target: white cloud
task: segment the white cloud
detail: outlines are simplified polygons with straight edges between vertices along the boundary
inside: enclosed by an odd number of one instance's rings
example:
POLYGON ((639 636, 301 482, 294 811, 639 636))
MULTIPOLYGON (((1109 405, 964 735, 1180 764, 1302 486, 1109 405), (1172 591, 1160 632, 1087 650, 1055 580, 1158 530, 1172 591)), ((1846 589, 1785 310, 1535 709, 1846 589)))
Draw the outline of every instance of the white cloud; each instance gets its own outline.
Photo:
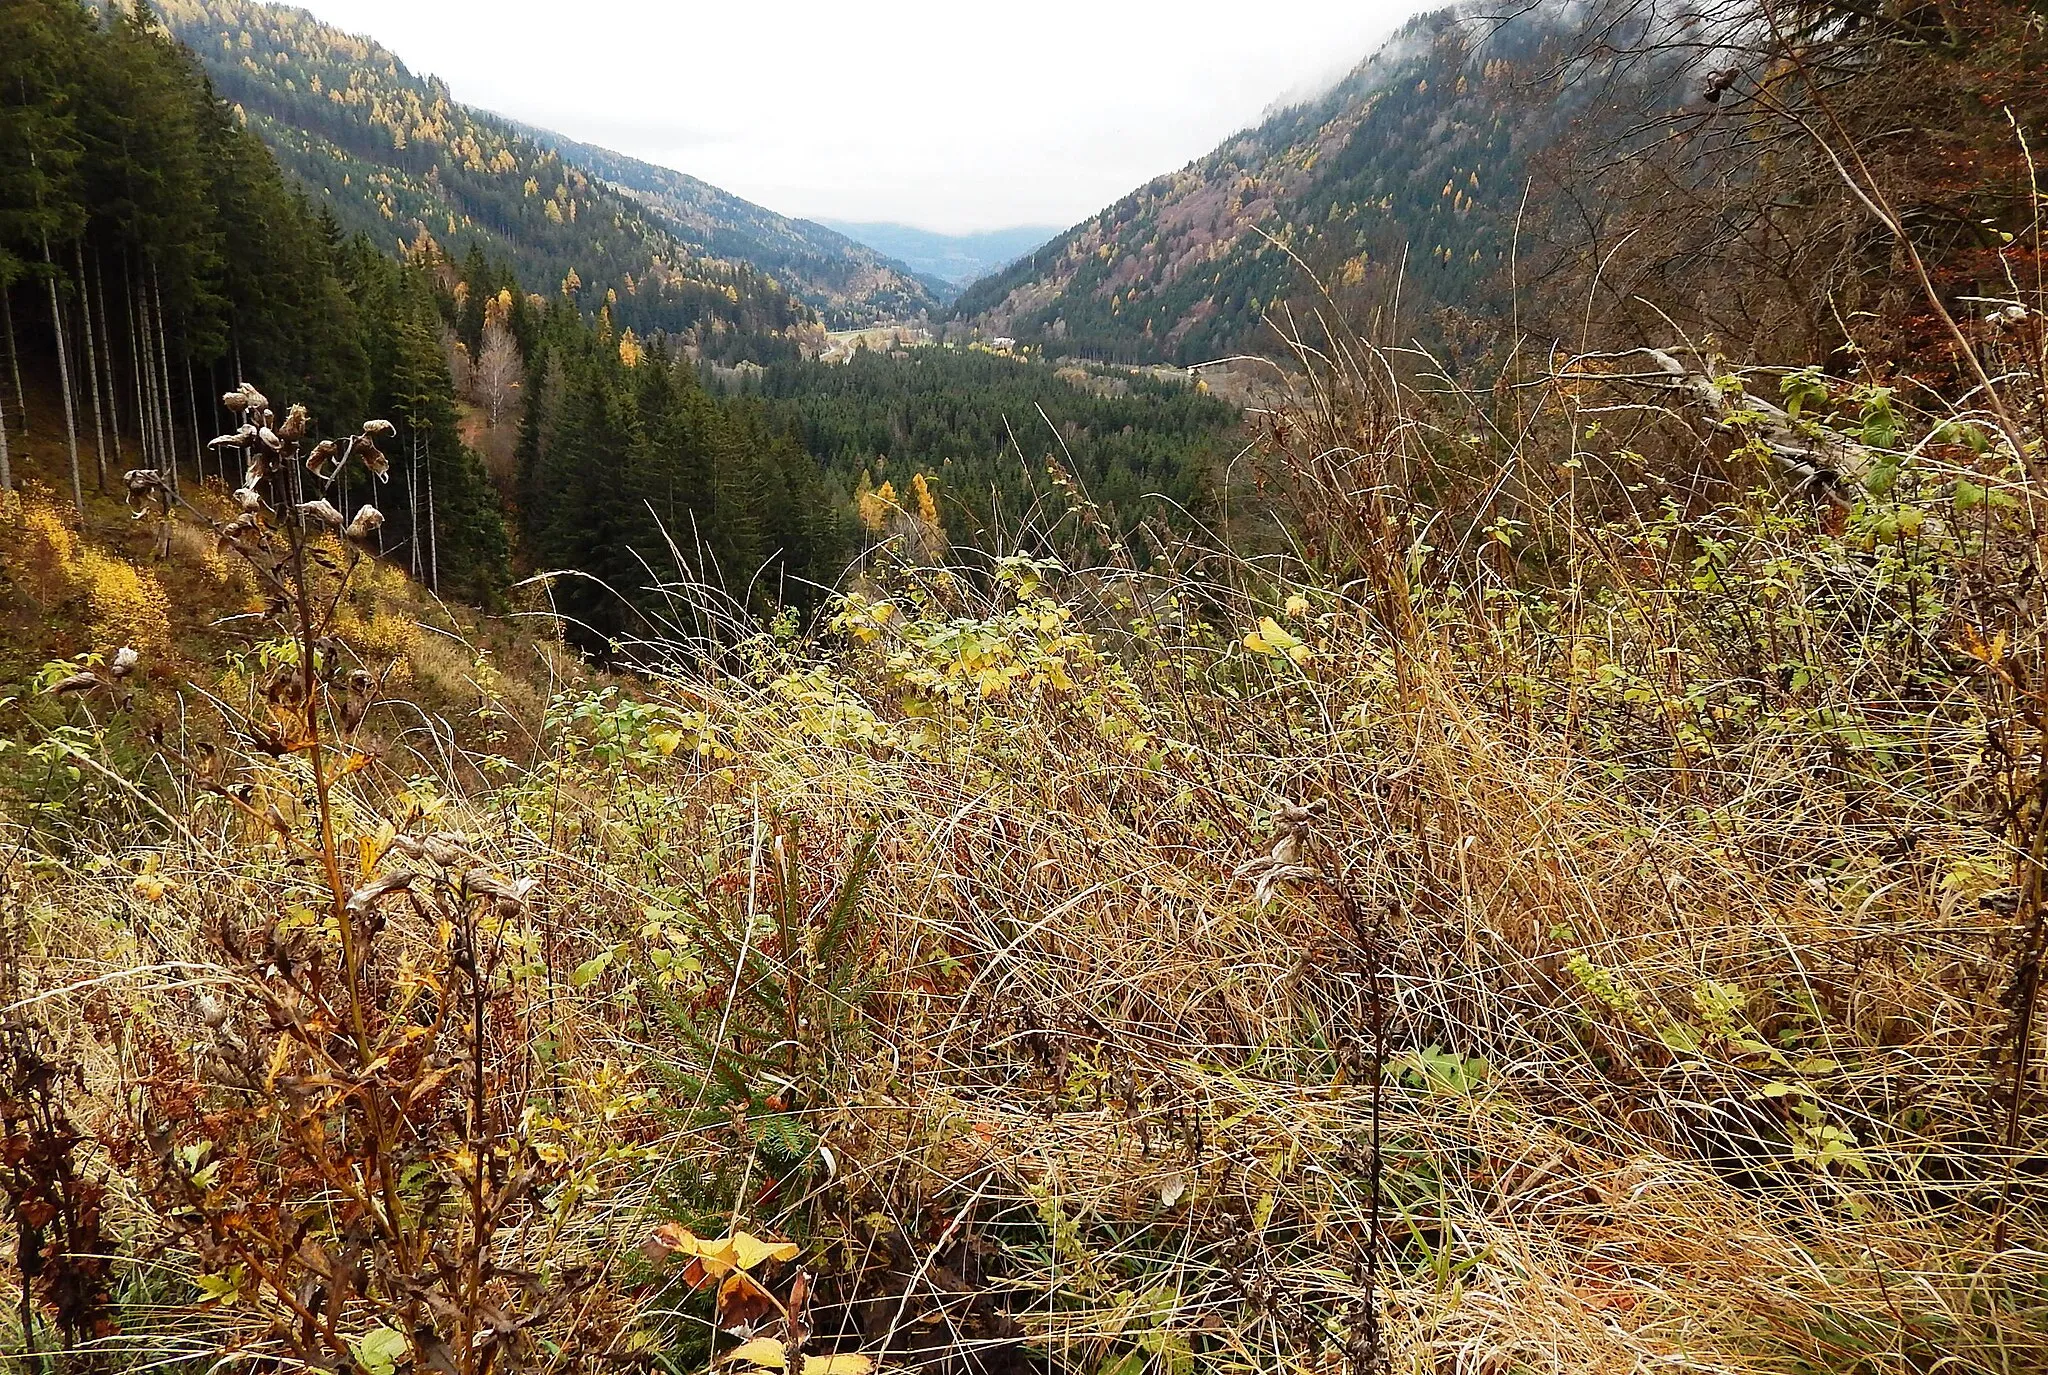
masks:
POLYGON ((459 99, 690 173, 787 214, 902 221, 947 231, 1078 220, 1149 178, 1201 155, 1288 92, 1355 63, 1426 0, 1025 0, 1002 7, 979 0, 878 0, 865 4, 788 0, 711 4, 657 0, 502 0, 488 7, 442 0, 298 0, 324 20, 379 40, 415 70, 445 78, 459 99))

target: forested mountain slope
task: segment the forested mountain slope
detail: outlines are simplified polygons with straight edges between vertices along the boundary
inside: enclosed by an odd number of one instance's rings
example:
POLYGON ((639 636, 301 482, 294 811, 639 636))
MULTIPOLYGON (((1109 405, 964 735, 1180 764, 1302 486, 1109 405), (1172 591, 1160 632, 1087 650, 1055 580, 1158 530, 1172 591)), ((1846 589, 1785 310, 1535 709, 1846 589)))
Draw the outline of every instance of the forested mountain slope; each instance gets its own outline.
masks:
POLYGON ((901 320, 935 308, 943 284, 831 228, 778 214, 689 175, 541 129, 507 121, 510 126, 584 170, 638 197, 683 242, 712 257, 745 262, 772 274, 777 282, 820 311, 832 328, 853 328, 883 320, 901 320))
POLYGON ((456 102, 444 83, 412 74, 394 54, 367 39, 346 34, 299 10, 244 0, 165 0, 161 8, 173 32, 194 50, 220 94, 234 104, 283 165, 350 230, 364 232, 388 250, 426 234, 455 248, 476 240, 511 266, 531 289, 559 290, 568 283, 588 309, 609 301, 621 327, 686 335, 713 356, 764 351, 764 341, 787 337, 808 324, 811 313, 759 267, 738 257, 714 257, 685 243, 638 201, 504 123, 456 102))
POLYGON ((959 297, 955 318, 990 333, 1042 343, 1051 351, 1138 361, 1196 362, 1255 344, 1263 312, 1304 292, 1304 266, 1336 291, 1392 297, 1396 282, 1411 319, 1434 304, 1484 305, 1509 254, 1513 214, 1523 193, 1527 158, 1569 123, 1572 103, 1553 86, 1530 87, 1576 36, 1558 9, 1548 6, 1503 22, 1449 10, 1415 19, 1325 96, 1279 112, 1180 171, 1161 176, 959 297))

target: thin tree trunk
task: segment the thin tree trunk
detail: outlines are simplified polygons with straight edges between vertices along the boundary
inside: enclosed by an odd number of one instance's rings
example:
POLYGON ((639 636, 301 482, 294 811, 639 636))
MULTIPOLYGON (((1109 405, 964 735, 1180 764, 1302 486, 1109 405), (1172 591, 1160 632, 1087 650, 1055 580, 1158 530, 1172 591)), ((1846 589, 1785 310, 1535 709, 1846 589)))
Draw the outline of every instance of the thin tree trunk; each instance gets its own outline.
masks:
POLYGON ((96 249, 92 259, 93 271, 93 299, 97 316, 98 336, 101 341, 110 430, 117 466, 121 461, 121 437, 119 413, 117 377, 114 354, 114 338, 107 326, 104 304, 104 268, 102 260, 96 249))
POLYGON ((24 391, 19 366, 11 310, 11 289, 0 285, 0 328, 4 328, 7 338, 8 352, 13 385, 17 400, 17 410, 21 418, 21 432, 25 437, 28 433, 28 422, 24 391))
POLYGON ((213 423, 204 418, 204 413, 212 408, 222 389, 218 383, 218 358, 209 362, 200 385, 205 389, 194 393, 194 423, 198 446, 198 459, 203 481, 206 461, 210 453, 214 457, 218 475, 228 490, 232 491, 240 483, 228 481, 225 454, 207 448, 204 436, 206 429, 213 423))
POLYGON ((147 293, 139 279, 136 288, 136 307, 140 330, 137 362, 145 380, 144 396, 151 450, 151 467, 166 472, 170 465, 170 456, 163 427, 159 380, 155 363, 154 328, 147 293))
POLYGON ((179 482, 171 382, 161 299, 160 276, 153 262, 151 271, 156 323, 157 359, 161 383, 160 393, 164 436, 171 490, 174 496, 179 493, 179 482))
POLYGON ((141 329, 141 363, 147 379, 146 397, 154 458, 152 465, 171 479, 170 469, 174 461, 163 422, 163 407, 160 381, 156 361, 156 329, 146 284, 137 280, 137 306, 141 329))
POLYGON ((126 289, 131 351, 132 375, 136 390, 136 407, 138 442, 141 453, 141 467, 148 468, 158 467, 150 420, 151 411, 148 402, 147 370, 144 366, 138 305, 139 298, 134 286, 131 258, 124 252, 124 285, 126 289))
POLYGON ((79 303, 87 373, 90 378, 95 427, 94 436, 97 469, 96 484, 99 492, 104 495, 107 491, 107 465, 105 439, 105 419, 101 388, 98 355, 95 345, 89 290, 81 241, 74 241, 74 252, 79 288, 79 303))
POLYGON ((206 453, 201 434, 199 397, 194 376, 189 350, 184 357, 185 379, 189 410, 188 414, 191 438, 194 445, 195 459, 199 474, 199 480, 202 487, 205 481, 204 465, 206 453))
MULTIPOLYGON (((230 388, 222 381, 221 375, 224 359, 216 359, 208 368, 208 391, 206 399, 206 409, 212 411, 220 404, 219 397, 230 388)), ((221 478, 230 491, 242 486, 242 472, 229 472, 230 450, 214 451, 221 478)), ((206 424, 210 426, 219 423, 210 421, 206 424)))
POLYGON ((410 541, 410 572, 415 582, 420 579, 422 554, 419 524, 418 478, 419 448, 418 436, 415 431, 411 438, 411 459, 408 472, 408 494, 410 541))
POLYGON ((13 487, 7 430, 7 419, 4 402, 0 402, 0 491, 12 491, 13 487))
MULTIPOLYGON (((244 371, 239 342, 239 336, 231 330, 231 337, 233 353, 233 375, 229 380, 239 387, 245 381, 246 375, 244 371)), ((222 458, 224 464, 227 460, 227 454, 223 451, 222 458)), ((222 388, 223 392, 229 388, 222 388)))
POLYGON ((426 466, 429 544, 429 586, 438 596, 438 534, 433 491, 431 442, 430 436, 426 446, 426 466))
POLYGON ((45 234, 42 239, 43 258, 48 271, 46 279, 60 375, 60 386, 64 408, 71 479, 75 502, 82 525, 85 518, 71 379, 53 261, 45 234))
POLYGON ((168 453, 162 426, 158 379, 154 360, 153 329, 147 298, 138 288, 137 312, 141 330, 138 363, 142 370, 145 381, 144 397, 152 457, 150 466, 162 471, 168 467, 168 453))

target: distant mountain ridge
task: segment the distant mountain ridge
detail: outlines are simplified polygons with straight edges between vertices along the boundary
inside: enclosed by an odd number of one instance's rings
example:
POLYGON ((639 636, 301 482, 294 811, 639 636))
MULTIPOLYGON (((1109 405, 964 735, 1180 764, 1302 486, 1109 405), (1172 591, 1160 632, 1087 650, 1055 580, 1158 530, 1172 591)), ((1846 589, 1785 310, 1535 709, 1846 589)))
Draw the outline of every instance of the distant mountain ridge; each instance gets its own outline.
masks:
POLYGON ((785 216, 752 203, 690 175, 546 130, 507 120, 512 127, 642 201, 682 240, 715 257, 743 260, 775 275, 776 279, 823 313, 829 326, 843 328, 911 317, 935 309, 950 292, 946 279, 876 250, 878 246, 819 223, 785 216))
POLYGON ((717 353, 721 339, 783 335, 828 324, 865 324, 937 306, 929 285, 841 235, 785 218, 699 181, 463 105, 438 78, 418 76, 373 39, 345 33, 303 10, 254 0, 158 0, 170 30, 192 49, 222 97, 233 102, 290 173, 349 230, 366 232, 386 246, 425 234, 456 249, 469 237, 510 262, 531 290, 557 290, 573 271, 586 304, 608 303, 620 326, 698 334, 717 353))
POLYGON ((1279 342, 1263 327, 1267 312, 1292 304, 1307 319, 1321 302, 1308 274, 1338 295, 1400 297, 1409 320, 1437 305, 1484 306, 1506 262, 1530 153, 1562 136, 1577 108, 1555 85, 1536 79, 1577 37, 1567 0, 1549 0, 1506 21, 1482 18, 1476 10, 1445 10, 1414 19, 1324 95, 1275 113, 1179 171, 1159 177, 1005 269, 970 286, 953 304, 955 326, 1040 343, 1051 353, 1189 364, 1279 342))
POLYGON ((1020 226, 963 234, 947 234, 893 222, 861 222, 825 219, 818 222, 872 248, 955 290, 1005 267, 1061 232, 1061 226, 1020 226))

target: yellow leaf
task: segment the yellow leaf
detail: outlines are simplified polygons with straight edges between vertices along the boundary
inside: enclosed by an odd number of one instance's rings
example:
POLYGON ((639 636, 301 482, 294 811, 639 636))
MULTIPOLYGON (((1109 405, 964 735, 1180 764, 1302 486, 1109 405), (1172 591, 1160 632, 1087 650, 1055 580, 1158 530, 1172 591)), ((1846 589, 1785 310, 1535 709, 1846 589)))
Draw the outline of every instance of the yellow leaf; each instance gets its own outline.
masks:
POLYGON ((787 1261, 795 1259, 801 1250, 795 1242, 770 1242, 742 1232, 732 1236, 730 1243, 739 1269, 750 1270, 768 1260, 787 1261))
POLYGON ((1300 644, 1299 639, 1280 626, 1274 618, 1266 617, 1261 620, 1258 634, 1276 649, 1284 651, 1300 644))
POLYGON ((1290 595, 1286 600, 1284 607, 1285 614, 1291 617, 1304 616, 1310 611, 1310 604, 1304 595, 1296 593, 1290 595))
POLYGON ((804 1362, 804 1375, 868 1375, 874 1364, 871 1358, 857 1354, 820 1355, 806 1356, 804 1362))
POLYGON ((657 1228, 644 1249, 651 1259, 660 1260, 672 1255, 682 1255, 697 1261, 705 1274, 712 1278, 720 1278, 737 1267, 736 1243, 732 1238, 702 1239, 677 1223, 666 1223, 657 1228))
POLYGON ((1280 626, 1274 618, 1266 617, 1261 620, 1259 629, 1245 636, 1243 642, 1245 647, 1259 653, 1283 655, 1299 665, 1313 653, 1304 642, 1280 626))
POLYGON ((749 1362, 761 1368, 784 1369, 788 1363, 784 1342, 770 1338, 759 1338, 747 1342, 728 1354, 729 1359, 749 1362))

